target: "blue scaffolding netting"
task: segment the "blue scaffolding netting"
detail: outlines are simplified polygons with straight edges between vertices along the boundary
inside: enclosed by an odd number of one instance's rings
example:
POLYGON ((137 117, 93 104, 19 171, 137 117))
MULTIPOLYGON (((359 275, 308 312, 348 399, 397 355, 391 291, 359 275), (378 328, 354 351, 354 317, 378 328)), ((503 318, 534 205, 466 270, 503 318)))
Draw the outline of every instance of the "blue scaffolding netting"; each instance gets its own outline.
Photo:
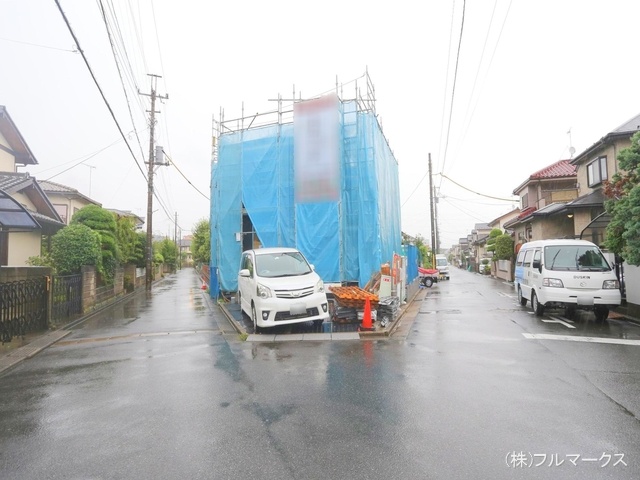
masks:
POLYGON ((243 235, 255 235, 263 247, 285 246, 298 248, 307 258, 324 281, 330 283, 356 282, 363 287, 383 263, 391 262, 394 253, 402 254, 400 201, 399 196, 398 166, 373 112, 359 111, 355 101, 339 102, 339 132, 340 192, 337 200, 306 203, 296 202, 294 175, 294 123, 278 124, 224 133, 219 138, 217 162, 212 163, 211 238, 211 266, 220 290, 230 292, 237 291, 237 276, 243 245, 243 235), (250 220, 252 228, 249 233, 243 219, 246 215, 250 220))

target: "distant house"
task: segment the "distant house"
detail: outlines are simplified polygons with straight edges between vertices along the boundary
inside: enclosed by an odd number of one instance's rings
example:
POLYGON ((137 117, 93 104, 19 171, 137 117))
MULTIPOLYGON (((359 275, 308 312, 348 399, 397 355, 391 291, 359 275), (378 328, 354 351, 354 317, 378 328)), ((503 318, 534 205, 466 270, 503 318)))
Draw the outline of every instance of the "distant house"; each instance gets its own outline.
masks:
POLYGON ((181 262, 183 267, 188 267, 193 266, 193 258, 191 250, 191 246, 193 238, 193 235, 187 235, 182 238, 179 245, 181 262))
POLYGON ((478 272, 481 260, 485 258, 490 258, 490 254, 486 250, 486 241, 492 228, 486 223, 476 223, 468 238, 470 247, 469 252, 469 264, 471 264, 474 271, 478 272))
POLYGON ((49 199, 65 224, 69 225, 74 214, 83 207, 93 204, 101 207, 101 204, 80 193, 78 190, 50 181, 47 180, 43 181, 38 181, 38 183, 49 199))
POLYGON ((118 218, 131 218, 134 223, 135 230, 141 230, 145 224, 145 220, 141 217, 137 215, 130 211, 126 211, 115 209, 106 209, 111 212, 118 218))
POLYGON ((4 106, 0 106, 0 266, 24 266, 30 257, 41 255, 43 242, 46 248, 51 237, 65 225, 60 216, 36 180, 27 173, 17 173, 17 167, 39 164, 4 106))
POLYGON ((514 238, 516 243, 523 243, 536 239, 574 237, 573 221, 571 214, 567 212, 565 205, 578 197, 576 167, 571 164, 571 160, 565 159, 554 163, 530 175, 528 179, 513 190, 514 195, 520 196, 520 213, 514 218, 504 223, 503 227, 514 231, 514 238))

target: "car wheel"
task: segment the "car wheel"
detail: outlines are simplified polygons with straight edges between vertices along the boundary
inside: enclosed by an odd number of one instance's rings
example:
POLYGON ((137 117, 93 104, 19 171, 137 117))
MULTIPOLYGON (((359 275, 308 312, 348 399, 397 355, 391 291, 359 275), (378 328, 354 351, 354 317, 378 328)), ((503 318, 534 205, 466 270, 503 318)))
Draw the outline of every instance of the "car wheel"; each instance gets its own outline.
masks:
POLYGON ((518 300, 521 306, 526 306, 527 302, 527 299, 523 296, 522 291, 520 286, 518 286, 518 293, 517 291, 518 296, 518 300))
POLYGON ((535 291, 533 291, 531 301, 532 307, 534 311, 537 316, 542 316, 544 312, 544 305, 540 304, 536 295, 535 291))
POLYGON ((427 277, 424 283, 426 287, 432 287, 433 283, 433 279, 431 277, 427 277))
POLYGON ((255 307, 256 306, 252 303, 251 307, 253 326, 254 324, 254 333, 256 333, 256 334, 261 332, 261 328, 258 326, 257 315, 255 307))
POLYGON ((609 313, 609 309, 605 307, 597 307, 594 312, 596 317, 596 321, 599 322, 604 322, 608 317, 609 313))

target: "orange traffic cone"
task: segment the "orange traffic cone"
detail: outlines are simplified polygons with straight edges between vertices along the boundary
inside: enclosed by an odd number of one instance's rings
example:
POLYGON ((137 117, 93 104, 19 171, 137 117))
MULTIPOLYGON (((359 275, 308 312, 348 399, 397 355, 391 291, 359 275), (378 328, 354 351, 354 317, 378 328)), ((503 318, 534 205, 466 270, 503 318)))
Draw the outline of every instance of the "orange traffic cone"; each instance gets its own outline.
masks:
POLYGON ((366 298, 362 323, 360 327, 360 331, 370 331, 374 330, 372 323, 371 310, 370 299, 366 298))

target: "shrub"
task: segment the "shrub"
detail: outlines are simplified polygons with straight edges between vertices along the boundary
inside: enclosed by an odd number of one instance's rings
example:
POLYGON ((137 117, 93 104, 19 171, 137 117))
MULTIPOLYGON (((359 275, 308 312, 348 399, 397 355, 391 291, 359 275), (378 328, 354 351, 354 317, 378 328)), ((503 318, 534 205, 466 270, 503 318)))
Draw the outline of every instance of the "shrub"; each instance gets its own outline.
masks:
POLYGON ((75 224, 63 228, 52 237, 52 241, 51 258, 54 266, 59 274, 68 274, 79 273, 83 265, 94 265, 99 268, 101 260, 101 255, 100 238, 99 234, 85 225, 79 224, 75 224))

